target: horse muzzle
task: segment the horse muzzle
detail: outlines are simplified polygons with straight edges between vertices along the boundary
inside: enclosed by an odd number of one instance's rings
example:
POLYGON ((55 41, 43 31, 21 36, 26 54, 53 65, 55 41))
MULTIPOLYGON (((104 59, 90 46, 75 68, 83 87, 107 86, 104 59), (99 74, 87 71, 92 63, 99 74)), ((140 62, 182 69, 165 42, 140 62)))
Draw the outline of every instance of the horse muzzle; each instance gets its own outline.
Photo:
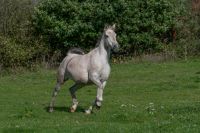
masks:
POLYGON ((118 52, 119 50, 119 45, 120 44, 117 43, 113 44, 112 50, 115 52, 118 52))

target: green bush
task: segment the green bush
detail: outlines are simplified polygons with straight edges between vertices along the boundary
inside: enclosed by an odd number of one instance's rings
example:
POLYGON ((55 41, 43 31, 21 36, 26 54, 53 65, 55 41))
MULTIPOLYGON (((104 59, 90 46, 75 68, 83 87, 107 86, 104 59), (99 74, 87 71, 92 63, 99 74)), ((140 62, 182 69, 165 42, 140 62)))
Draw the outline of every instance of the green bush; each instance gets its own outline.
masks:
POLYGON ((0 1, 0 71, 1 73, 1 68, 11 67, 26 66, 30 67, 31 66, 37 61, 41 59, 44 55, 47 55, 47 49, 43 44, 40 38, 34 38, 32 32, 32 27, 31 20, 33 12, 34 6, 34 5, 31 0, 8 0, 4 1, 0 1))
POLYGON ((177 5, 176 8, 180 11, 179 15, 176 20, 177 21, 176 30, 177 35, 176 36, 176 42, 175 40, 172 46, 171 44, 171 49, 172 47, 174 52, 175 51, 178 57, 187 59, 188 56, 199 56, 200 54, 200 42, 199 44, 200 38, 200 15, 200 1, 192 0, 181 0, 175 1, 171 0, 177 5), (193 6, 197 7, 198 8, 194 10, 193 6))
POLYGON ((134 52, 137 53, 142 53, 151 51, 156 52, 163 50, 163 46, 166 42, 163 40, 168 40, 167 43, 171 41, 171 29, 176 26, 175 17, 177 13, 176 9, 170 1, 166 0, 99 0, 43 0, 35 9, 33 23, 36 35, 42 36, 42 37, 47 43, 49 48, 53 51, 60 50, 64 53, 66 53, 66 50, 71 47, 81 47, 87 49, 95 46, 97 40, 103 29, 106 24, 110 24, 117 23, 117 29, 118 39, 121 46, 121 52, 131 54, 134 52))
POLYGON ((13 67, 18 66, 20 64, 24 64, 27 59, 31 57, 29 55, 30 51, 26 51, 24 47, 19 45, 18 46, 16 42, 15 41, 15 40, 10 39, 2 37, 0 37, 0 48, 1 46, 0 53, 0 59, 3 66, 6 67, 12 66, 13 67))
POLYGON ((34 42, 30 43, 32 42, 26 43, 28 42, 20 43, 16 40, 17 39, 2 37, 0 35, 0 66, 2 66, 6 68, 8 67, 15 68, 21 66, 29 66, 29 67, 33 65, 32 63, 35 63, 37 59, 41 58, 42 55, 46 55, 47 54, 46 50, 47 52, 46 48, 41 45, 41 43, 34 42))

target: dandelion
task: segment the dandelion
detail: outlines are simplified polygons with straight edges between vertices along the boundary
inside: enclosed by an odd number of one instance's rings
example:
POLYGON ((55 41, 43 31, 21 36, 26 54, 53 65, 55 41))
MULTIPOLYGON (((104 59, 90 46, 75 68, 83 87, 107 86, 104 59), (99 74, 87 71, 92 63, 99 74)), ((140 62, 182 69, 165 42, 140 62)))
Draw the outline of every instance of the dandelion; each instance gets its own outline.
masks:
POLYGON ((148 103, 150 104, 145 108, 148 112, 150 115, 154 115, 156 111, 154 104, 155 103, 150 102, 152 103, 148 103))
POLYGON ((151 102, 150 104, 149 102, 149 105, 153 105, 155 104, 151 102))
POLYGON ((121 107, 126 107, 128 105, 122 104, 121 107))
POLYGON ((136 106, 132 104, 131 107, 137 108, 136 107, 136 106))

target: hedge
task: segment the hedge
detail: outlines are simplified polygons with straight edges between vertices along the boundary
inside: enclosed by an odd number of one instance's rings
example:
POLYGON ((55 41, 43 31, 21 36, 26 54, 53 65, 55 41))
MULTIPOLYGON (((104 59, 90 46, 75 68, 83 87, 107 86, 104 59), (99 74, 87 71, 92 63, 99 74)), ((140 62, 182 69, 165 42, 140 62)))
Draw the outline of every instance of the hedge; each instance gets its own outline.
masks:
POLYGON ((121 52, 128 54, 150 52, 148 51, 158 52, 163 50, 165 44, 173 41, 172 31, 176 27, 177 21, 176 21, 176 16, 178 12, 171 1, 167 0, 80 0, 42 0, 35 9, 33 23, 36 35, 40 36, 44 39, 51 51, 59 50, 65 54, 67 50, 71 47, 80 47, 86 49, 90 49, 95 46, 97 40, 103 29, 105 25, 116 23, 117 27, 117 32, 119 44, 121 45, 121 52))

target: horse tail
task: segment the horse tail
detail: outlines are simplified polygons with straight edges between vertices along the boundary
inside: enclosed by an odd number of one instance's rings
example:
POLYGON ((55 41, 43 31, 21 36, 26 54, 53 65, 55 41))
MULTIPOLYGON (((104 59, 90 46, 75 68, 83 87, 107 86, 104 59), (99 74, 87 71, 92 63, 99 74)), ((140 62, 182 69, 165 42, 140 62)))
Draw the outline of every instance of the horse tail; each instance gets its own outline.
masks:
POLYGON ((71 54, 75 54, 84 55, 85 53, 82 49, 78 48, 73 48, 69 50, 67 54, 67 55, 71 54))

